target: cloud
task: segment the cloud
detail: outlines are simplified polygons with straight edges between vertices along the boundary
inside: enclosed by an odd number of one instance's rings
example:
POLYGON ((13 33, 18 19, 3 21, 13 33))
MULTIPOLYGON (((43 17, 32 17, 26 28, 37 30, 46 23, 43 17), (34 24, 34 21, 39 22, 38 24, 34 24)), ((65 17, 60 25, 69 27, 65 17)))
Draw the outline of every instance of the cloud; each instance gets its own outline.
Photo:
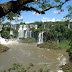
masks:
POLYGON ((23 16, 19 16, 21 17, 13 17, 16 21, 21 20, 23 20, 23 16))
POLYGON ((58 19, 58 20, 55 21, 62 21, 58 19))
POLYGON ((25 22, 26 24, 33 23, 35 22, 33 21, 29 21, 31 22, 25 22))
POLYGON ((43 17, 41 21, 44 22, 49 22, 50 21, 55 22, 55 18, 52 18, 51 20, 48 18, 43 17))
POLYGON ((65 11, 66 10, 56 10, 54 11, 53 12, 53 13, 58 14, 59 14, 65 11))
POLYGON ((36 12, 33 13, 33 14, 38 16, 40 15, 42 15, 36 12))
POLYGON ((53 13, 57 14, 61 11, 54 10, 56 11, 53 11, 53 13))
POLYGON ((55 18, 54 18, 50 21, 55 22, 55 18))

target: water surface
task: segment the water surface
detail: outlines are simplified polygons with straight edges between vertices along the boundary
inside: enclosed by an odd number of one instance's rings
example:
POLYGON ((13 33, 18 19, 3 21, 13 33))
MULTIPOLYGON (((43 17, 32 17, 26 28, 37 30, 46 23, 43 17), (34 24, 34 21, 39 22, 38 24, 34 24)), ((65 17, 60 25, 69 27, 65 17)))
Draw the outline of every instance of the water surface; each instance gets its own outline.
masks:
POLYGON ((13 42, 15 43, 10 43, 5 45, 8 46, 10 48, 7 52, 1 53, 0 54, 0 71, 5 69, 9 69, 7 68, 12 67, 13 63, 17 63, 21 64, 25 66, 27 66, 31 63, 33 63, 35 65, 32 69, 31 68, 29 72, 31 72, 35 70, 37 70, 41 68, 45 69, 43 70, 47 69, 51 69, 51 71, 56 72, 58 71, 56 70, 58 70, 60 65, 65 64, 67 61, 68 63, 68 55, 65 50, 66 49, 58 50, 45 49, 37 47, 38 46, 34 43, 21 43, 13 42), (46 57, 44 59, 42 56, 42 55, 46 57))

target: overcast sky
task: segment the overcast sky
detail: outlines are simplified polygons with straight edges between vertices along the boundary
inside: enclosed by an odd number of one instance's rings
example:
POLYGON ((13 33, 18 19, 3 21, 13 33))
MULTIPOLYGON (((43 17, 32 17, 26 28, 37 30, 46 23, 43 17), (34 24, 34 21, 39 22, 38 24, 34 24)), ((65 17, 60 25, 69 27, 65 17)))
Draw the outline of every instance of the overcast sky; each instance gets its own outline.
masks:
MULTIPOLYGON (((50 21, 54 21, 52 22, 57 21, 59 21, 65 16, 68 14, 67 8, 65 8, 69 5, 71 5, 72 7, 72 0, 70 0, 70 1, 63 5, 64 10, 65 9, 63 13, 62 11, 59 15, 58 12, 60 11, 55 9, 57 8, 51 9, 50 10, 45 12, 45 14, 39 14, 33 11, 23 11, 22 10, 21 15, 19 19, 20 20, 21 18, 21 21, 15 22, 16 21, 12 21, 12 24, 23 22, 28 23, 38 21, 43 21, 41 22, 50 21)), ((3 3, 4 3, 10 0, 0 0, 0 4, 3 3)), ((9 20, 4 20, 7 21, 9 20)))

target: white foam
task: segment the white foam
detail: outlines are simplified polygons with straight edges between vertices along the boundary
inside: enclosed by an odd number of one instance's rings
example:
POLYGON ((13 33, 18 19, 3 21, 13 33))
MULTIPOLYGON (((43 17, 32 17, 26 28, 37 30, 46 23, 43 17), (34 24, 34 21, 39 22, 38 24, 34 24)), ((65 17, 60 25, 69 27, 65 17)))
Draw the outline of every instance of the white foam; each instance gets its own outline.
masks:
POLYGON ((57 72, 64 72, 62 70, 58 70, 57 72))
POLYGON ((16 40, 10 40, 5 44, 15 44, 19 42, 16 40))
POLYGON ((7 42, 4 38, 0 37, 0 44, 6 44, 7 42))

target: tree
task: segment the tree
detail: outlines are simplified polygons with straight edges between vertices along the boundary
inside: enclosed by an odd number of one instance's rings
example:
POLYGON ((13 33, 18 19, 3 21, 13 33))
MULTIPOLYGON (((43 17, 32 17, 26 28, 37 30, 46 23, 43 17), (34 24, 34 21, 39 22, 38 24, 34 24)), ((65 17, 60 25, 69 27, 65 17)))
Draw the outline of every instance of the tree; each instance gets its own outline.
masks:
POLYGON ((0 5, 0 18, 4 16, 10 12, 12 11, 14 13, 20 14, 20 12, 21 10, 26 11, 24 10, 29 11, 34 11, 40 14, 41 12, 41 14, 45 14, 45 11, 47 11, 53 8, 56 8, 61 10, 59 11, 64 11, 62 9, 62 5, 63 5, 67 2, 71 0, 64 0, 63 2, 59 0, 50 0, 52 1, 48 0, 13 0, 15 1, 11 0, 11 1, 1 4, 0 5), (36 8, 32 6, 35 5, 36 5, 36 8), (41 8, 41 10, 37 9, 40 8, 41 8), (37 8, 37 6, 38 6, 38 7, 37 8))
POLYGON ((10 23, 11 25, 11 21, 16 19, 13 18, 20 15, 17 14, 12 12, 11 12, 7 14, 6 17, 9 21, 10 19, 10 23))
POLYGON ((69 5, 67 6, 69 14, 68 14, 64 17, 67 17, 71 19, 72 19, 72 6, 69 5))

